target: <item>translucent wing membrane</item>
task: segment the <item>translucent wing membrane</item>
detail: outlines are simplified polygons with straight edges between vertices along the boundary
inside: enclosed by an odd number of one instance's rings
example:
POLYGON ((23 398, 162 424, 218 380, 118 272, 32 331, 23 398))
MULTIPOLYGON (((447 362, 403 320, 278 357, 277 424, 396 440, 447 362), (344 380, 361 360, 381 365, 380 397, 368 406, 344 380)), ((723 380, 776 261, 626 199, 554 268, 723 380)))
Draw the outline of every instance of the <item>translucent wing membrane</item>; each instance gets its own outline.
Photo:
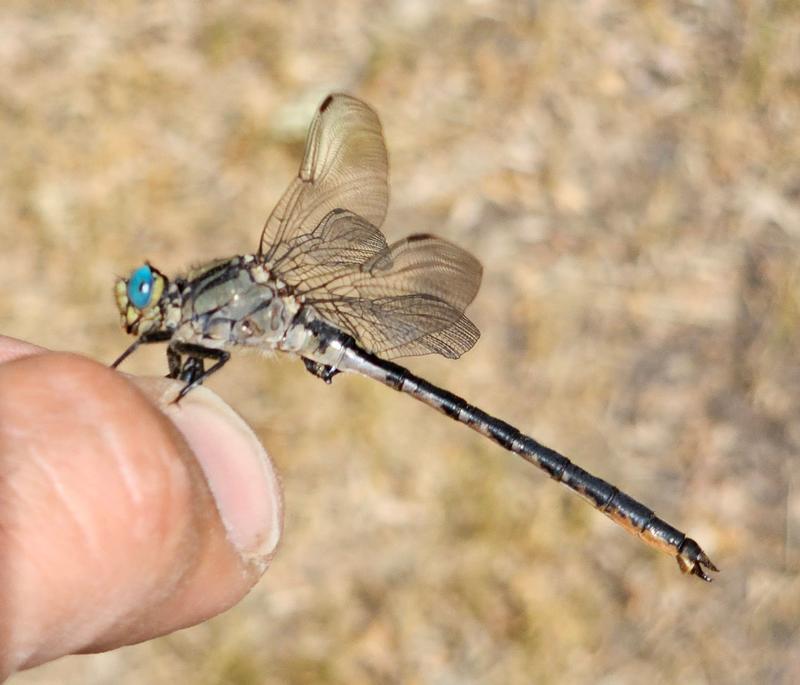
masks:
POLYGON ((377 255, 384 253, 388 247, 386 240, 381 231, 364 219, 348 211, 338 209, 333 211, 326 217, 309 233, 296 236, 279 244, 273 249, 274 255, 270 262, 272 271, 287 283, 296 284, 298 288, 311 289, 321 286, 334 276, 360 269, 363 264, 377 255))
POLYGON ((482 272, 480 263, 466 251, 442 239, 427 235, 414 235, 388 246, 380 231, 360 217, 343 210, 333 210, 312 233, 301 235, 280 245, 270 266, 274 275, 289 286, 320 314, 355 337, 368 350, 391 357, 436 353, 455 359, 472 347, 479 337, 479 331, 462 313, 478 292, 482 272))
POLYGON ((347 277, 331 281, 324 289, 332 296, 328 302, 315 292, 310 294, 318 310, 347 329, 369 349, 389 357, 436 353, 455 359, 471 348, 479 338, 479 331, 462 312, 478 292, 482 271, 479 262, 467 252, 444 240, 428 235, 414 235, 392 244, 363 264, 358 272, 347 277))
POLYGON ((432 235, 414 235, 389 245, 379 228, 386 211, 388 197, 386 152, 378 119, 371 109, 359 101, 344 95, 331 96, 321 103, 309 132, 304 160, 299 173, 267 221, 262 237, 261 254, 275 276, 288 285, 323 317, 350 334, 368 350, 389 357, 435 353, 455 359, 473 346, 480 332, 463 313, 478 291, 482 270, 478 261, 459 247, 432 235))
POLYGON ((433 235, 417 234, 393 243, 362 265, 359 281, 362 289, 371 293, 370 298, 401 293, 406 294, 422 293, 439 298, 454 308, 463 311, 476 295, 480 285, 482 270, 480 263, 470 254, 457 246, 433 235))
POLYGON ((267 220, 261 238, 259 254, 270 260, 282 242, 302 233, 310 233, 333 209, 347 209, 379 228, 384 220, 388 203, 388 160, 380 123, 376 113, 366 104, 347 95, 335 94, 327 97, 320 105, 309 129, 304 156, 298 175, 286 191, 267 220))
POLYGON ((456 309, 433 297, 425 295, 406 295, 369 300, 360 298, 347 298, 333 299, 315 305, 327 319, 337 324, 356 338, 366 349, 389 359, 399 357, 436 353, 449 358, 457 358, 472 347, 479 338, 479 330, 468 318, 456 309))

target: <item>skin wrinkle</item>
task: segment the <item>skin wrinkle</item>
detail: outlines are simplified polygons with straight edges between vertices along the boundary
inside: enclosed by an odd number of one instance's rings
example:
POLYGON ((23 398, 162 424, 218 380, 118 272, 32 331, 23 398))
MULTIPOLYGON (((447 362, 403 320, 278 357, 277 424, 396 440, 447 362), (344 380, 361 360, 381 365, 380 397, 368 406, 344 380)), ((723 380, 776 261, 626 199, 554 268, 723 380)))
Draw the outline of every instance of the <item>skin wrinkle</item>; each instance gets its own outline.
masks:
POLYGON ((136 471, 130 467, 129 462, 123 457, 126 449, 119 438, 118 431, 111 425, 101 424, 99 433, 100 441, 108 447, 108 452, 112 459, 133 509, 137 508, 142 502, 144 498, 139 480, 136 476, 136 471))
MULTIPOLYGON (((157 536, 161 547, 167 546, 172 556, 185 562, 171 565, 170 576, 154 578, 148 589, 148 594, 156 603, 171 595, 191 568, 190 560, 197 545, 194 533, 196 527, 191 523, 196 516, 194 509, 196 504, 187 462, 174 460, 170 454, 170 447, 163 439, 151 442, 148 480, 155 484, 151 489, 159 488, 159 492, 154 497, 152 491, 148 496, 140 489, 140 502, 153 500, 160 504, 160 511, 154 513, 152 509, 146 512, 145 519, 156 525, 151 525, 145 533, 150 536, 157 536), (176 519, 173 515, 173 509, 186 510, 188 503, 190 513, 179 535, 176 535, 175 524, 176 519), (175 484, 181 484, 181 492, 176 492, 175 484)), ((132 611, 130 615, 123 618, 121 622, 126 623, 137 620, 138 611, 132 611)), ((175 430, 175 437, 182 439, 179 433, 175 430)), ((160 423, 166 419, 157 417, 160 423)), ((140 507, 134 507, 135 512, 140 507)))
MULTIPOLYGON (((171 453, 175 446, 169 441, 159 440, 150 442, 150 456, 148 460, 150 468, 148 483, 140 483, 142 489, 140 493, 144 500, 153 499, 144 492, 145 486, 149 489, 160 488, 159 496, 155 498, 157 502, 168 505, 162 508, 167 510, 154 515, 152 510, 147 512, 147 518, 158 524, 146 532, 150 535, 157 534, 162 544, 167 541, 165 535, 170 533, 174 524, 174 518, 171 511, 173 507, 185 508, 186 503, 177 504, 178 500, 189 494, 190 498, 188 504, 192 506, 192 515, 187 522, 188 530, 194 530, 191 521, 197 514, 193 511, 197 498, 190 495, 194 490, 192 484, 195 478, 205 478, 201 474, 194 473, 194 458, 175 460, 171 453), (176 493, 174 485, 181 483, 183 494, 176 493), (157 468, 159 473, 152 473, 157 468)), ((180 453, 184 454, 191 451, 182 435, 164 415, 156 414, 157 421, 171 434, 172 441, 184 448, 180 453)), ((177 384, 157 378, 156 383, 165 383, 167 389, 161 393, 162 399, 177 384)), ((135 382, 137 389, 145 396, 151 393, 145 392, 145 387, 152 392, 152 384, 135 382)))
MULTIPOLYGON (((34 449, 43 436, 63 429, 57 421, 55 430, 51 431, 44 425, 40 425, 36 432, 29 431, 31 437, 22 436, 23 442, 18 444, 29 444, 31 451, 29 459, 44 473, 63 508, 80 532, 81 537, 85 542, 85 549, 91 556, 91 562, 102 567, 105 554, 92 522, 80 513, 82 507, 73 505, 70 494, 58 476, 59 471, 51 467, 46 458, 41 457, 34 449)), ((84 379, 83 374, 60 374, 49 378, 49 387, 42 387, 39 392, 50 393, 55 397, 69 397, 82 390, 84 379)), ((98 427, 103 427, 103 437, 108 437, 109 432, 103 422, 80 426, 90 435, 96 436, 98 427)), ((92 440, 92 444, 103 445, 102 440, 92 440)), ((115 464, 120 460, 115 459, 115 464)), ((123 477, 123 482, 128 484, 123 477)))
MULTIPOLYGON (((37 436, 30 430, 12 432, 13 436, 30 436, 24 456, 27 463, 43 477, 43 481, 37 484, 37 488, 43 485, 48 488, 57 500, 85 543, 84 548, 93 558, 100 559, 102 555, 96 537, 88 532, 90 529, 71 505, 68 493, 38 450, 37 436)), ((78 644, 82 643, 81 632, 91 631, 92 627, 84 622, 66 621, 58 627, 49 620, 47 632, 51 637, 44 643, 40 642, 40 637, 34 633, 18 632, 13 633, 13 647, 6 653, 12 653, 14 663, 25 663, 32 659, 37 659, 38 654, 47 652, 50 644, 57 643, 68 644, 78 644)), ((38 552, 30 555, 30 541, 22 534, 25 530, 24 525, 19 525, 15 535, 13 526, 10 530, 16 541, 7 548, 20 550, 26 561, 20 568, 39 569, 32 575, 46 582, 56 581, 52 574, 58 575, 59 571, 58 561, 38 552)), ((17 487, 18 491, 9 501, 13 504, 26 494, 26 483, 22 483, 17 487)), ((17 610, 11 609, 9 615, 24 616, 29 613, 26 606, 17 610)), ((11 603, 14 599, 14 593, 8 592, 8 598, 11 603)), ((58 608, 53 605, 54 615, 58 615, 58 608)), ((6 636, 7 641, 11 641, 10 636, 6 636)), ((6 482, 10 489, 11 482, 6 482)))
MULTIPOLYGON (((143 621, 149 621, 152 615, 161 613, 160 607, 169 606, 188 588, 192 586, 198 569, 197 560, 205 556, 206 548, 212 540, 201 532, 214 524, 211 519, 216 517, 214 510, 201 502, 201 498, 192 496, 192 488, 187 486, 186 493, 188 500, 177 505, 190 512, 179 536, 174 536, 170 542, 169 555, 172 560, 141 588, 142 595, 147 597, 147 603, 138 603, 127 612, 120 615, 103 631, 103 635, 118 636, 122 633, 138 633, 138 625, 143 621)), ((119 637, 112 637, 110 645, 106 643, 107 638, 101 637, 99 640, 87 645, 80 653, 94 653, 119 644, 119 637)), ((169 495, 169 501, 174 501, 174 495, 169 495)), ((243 571, 243 566, 236 566, 239 570, 243 571)), ((165 633, 175 629, 170 627, 165 633)), ((186 476, 192 477, 187 470, 186 476)), ((161 634, 157 630, 154 635, 161 634)), ((167 482, 172 483, 171 477, 167 482)))
MULTIPOLYGON (((113 455, 129 492, 133 512, 138 511, 143 503, 153 499, 157 502, 166 505, 167 511, 154 515, 153 509, 147 510, 145 518, 157 524, 142 532, 147 535, 157 535, 162 543, 166 542, 166 537, 174 523, 170 510, 176 505, 176 501, 180 496, 175 493, 174 485, 179 482, 183 484, 185 490, 192 491, 191 486, 185 483, 192 481, 191 466, 193 460, 175 460, 171 453, 174 447, 169 441, 162 440, 150 441, 148 461, 149 466, 146 480, 135 478, 137 469, 131 470, 131 460, 119 456, 130 450, 130 446, 123 443, 123 439, 117 432, 106 429, 102 437, 121 453, 113 455), (152 495, 158 489, 157 496, 152 495)), ((166 389, 160 392, 161 399, 165 400, 169 392, 177 384, 160 379, 148 379, 144 380, 125 374, 144 397, 152 395, 154 381, 159 385, 164 382, 166 389)), ((172 439, 183 444, 183 437, 161 413, 157 413, 153 416, 166 430, 172 433, 172 439)))
MULTIPOLYGON (((12 514, 17 494, 14 490, 12 476, 19 468, 13 461, 3 460, 0 475, 0 680, 9 675, 8 668, 10 663, 20 663, 28 654, 12 638, 11 622, 6 618, 17 615, 16 606, 18 601, 14 589, 16 579, 10 568, 11 559, 6 559, 6 550, 19 548, 21 543, 19 529, 13 525, 13 518, 12 514)), ((25 431, 6 431, 7 422, 0 414, 0 448, 3 454, 12 452, 11 445, 15 444, 17 439, 23 435, 25 431)))
MULTIPOLYGON (((2 665, 10 663, 22 663, 29 658, 33 652, 33 648, 25 646, 19 638, 19 633, 11 633, 6 625, 0 620, 0 675, 0 680, 9 674, 3 671, 2 665)), ((11 573, 7 579, 4 570, 0 570, 0 580, 4 584, 0 592, 0 610, 3 616, 17 616, 23 613, 17 607, 19 601, 14 592, 10 581, 14 577, 11 573)), ((25 550, 24 537, 20 536, 20 531, 11 525, 3 525, 0 519, 0 549, 4 550, 13 549, 25 550)), ((4 507, 14 499, 10 496, 4 498, 2 503, 4 507)), ((0 487, 10 487, 10 481, 0 480, 0 487)), ((38 559, 30 559, 34 563, 38 563, 38 559)))
POLYGON ((28 458, 47 478, 58 500, 67 514, 80 532, 82 538, 86 543, 86 550, 91 554, 94 561, 100 563, 103 555, 101 547, 90 520, 88 522, 71 501, 70 496, 59 477, 58 471, 53 469, 48 463, 46 458, 42 457, 32 444, 28 458))
MULTIPOLYGON (((195 560, 202 555, 202 545, 197 543, 205 541, 195 522, 196 514, 194 510, 197 505, 193 496, 188 475, 185 471, 182 476, 156 477, 157 482, 167 487, 155 497, 157 502, 167 505, 157 515, 151 510, 145 515, 158 523, 147 531, 152 545, 154 535, 158 535, 158 545, 163 551, 163 557, 170 562, 163 564, 148 562, 145 569, 156 572, 149 575, 139 575, 137 594, 146 600, 130 604, 126 611, 110 613, 102 631, 96 633, 102 637, 87 644, 80 652, 88 654, 106 649, 104 636, 138 632, 137 626, 158 610, 159 605, 169 603, 177 592, 190 581, 195 570, 195 560), (173 516, 173 509, 191 512, 180 527, 175 526, 177 518, 173 516), (177 493, 173 485, 177 482, 183 483, 182 493, 177 493)), ((164 453, 156 461, 165 468, 181 468, 166 455, 167 448, 158 447, 164 453)), ((118 638, 113 638, 111 643, 118 644, 118 638)))
MULTIPOLYGON (((156 492, 144 492, 148 484, 136 478, 136 469, 132 467, 130 457, 126 460, 123 455, 131 449, 125 445, 123 436, 112 427, 119 425, 113 421, 103 421, 86 427, 96 435, 99 427, 101 431, 97 438, 97 444, 109 448, 110 455, 130 504, 129 510, 133 514, 139 511, 143 502, 149 501, 167 505, 167 509, 173 509, 175 494, 172 490, 173 478, 165 474, 172 464, 170 445, 161 440, 157 440, 150 444, 158 450, 148 458, 147 480, 152 484, 149 489, 156 492), (165 485, 170 491, 163 492, 165 485), (157 469, 159 473, 151 473, 157 469)), ((171 532, 172 521, 168 511, 156 515, 150 510, 142 517, 136 517, 136 521, 155 522, 158 526, 150 526, 145 534, 157 533, 162 542, 166 542, 165 535, 171 532)), ((59 378, 58 389, 67 393, 78 391, 82 388, 83 379, 69 376, 59 378)), ((148 420, 162 421, 159 414, 148 416, 148 420)))

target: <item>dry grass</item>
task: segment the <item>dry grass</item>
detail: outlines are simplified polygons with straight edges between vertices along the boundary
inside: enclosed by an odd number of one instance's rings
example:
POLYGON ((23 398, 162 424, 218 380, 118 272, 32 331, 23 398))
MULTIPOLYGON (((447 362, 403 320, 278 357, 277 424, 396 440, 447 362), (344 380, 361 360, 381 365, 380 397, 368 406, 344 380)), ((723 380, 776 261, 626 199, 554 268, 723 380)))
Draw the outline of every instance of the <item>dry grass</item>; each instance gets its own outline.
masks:
MULTIPOLYGON (((723 571, 712 586, 680 576, 673 562, 640 546, 571 495, 480 438, 401 396, 356 378, 340 378, 328 389, 289 360, 240 359, 211 383, 261 434, 284 477, 287 505, 286 541, 267 576, 239 607, 203 626, 107 655, 70 658, 15 678, 17 683, 545 683, 798 682, 800 589, 800 364, 800 165, 800 6, 795 2, 471 2, 154 2, 64 3, 9 0, 0 7, 0 208, 4 257, 0 280, 1 332, 110 361, 126 345, 110 295, 112 278, 148 258, 168 272, 217 256, 255 250, 260 224, 297 167, 306 125, 319 98, 330 90, 351 90, 381 112, 392 160, 392 204, 385 231, 392 236, 435 230, 480 255, 486 269, 483 289, 471 312, 484 333, 476 349, 456 364, 439 359, 412 360, 411 368, 501 415, 628 490, 701 541, 723 571)), ((134 359, 129 370, 162 373, 160 350, 134 359)))

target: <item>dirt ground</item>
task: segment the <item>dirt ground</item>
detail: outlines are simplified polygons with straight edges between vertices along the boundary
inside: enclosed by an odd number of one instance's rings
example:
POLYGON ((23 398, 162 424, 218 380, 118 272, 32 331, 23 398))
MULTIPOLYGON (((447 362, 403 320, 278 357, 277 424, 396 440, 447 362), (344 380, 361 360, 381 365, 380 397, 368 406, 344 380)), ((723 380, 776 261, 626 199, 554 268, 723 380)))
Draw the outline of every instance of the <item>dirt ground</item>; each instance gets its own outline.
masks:
MULTIPOLYGON (((168 274, 212 258, 255 251, 261 223, 298 167, 305 131, 317 102, 330 90, 356 93, 380 112, 390 153, 392 201, 384 232, 392 239, 420 231, 440 233, 478 255, 484 266, 483 288, 469 313, 483 333, 475 349, 455 363, 438 357, 407 360, 411 369, 513 423, 629 492, 701 542, 722 571, 711 585, 680 575, 673 560, 648 549, 533 468, 431 410, 364 379, 339 377, 327 388, 291 359, 238 358, 209 383, 256 428, 282 473, 287 510, 284 544, 264 579, 241 605, 207 624, 109 654, 68 658, 11 679, 17 685, 132 683, 264 684, 301 683, 791 683, 800 681, 800 364, 800 2, 676 2, 445 0, 245 2, 59 2, 6 0, 0 7, 0 332, 110 362, 127 345, 111 295, 113 279, 148 259, 168 274)), ((139 353, 126 370, 152 374, 166 372, 162 348, 139 353)))

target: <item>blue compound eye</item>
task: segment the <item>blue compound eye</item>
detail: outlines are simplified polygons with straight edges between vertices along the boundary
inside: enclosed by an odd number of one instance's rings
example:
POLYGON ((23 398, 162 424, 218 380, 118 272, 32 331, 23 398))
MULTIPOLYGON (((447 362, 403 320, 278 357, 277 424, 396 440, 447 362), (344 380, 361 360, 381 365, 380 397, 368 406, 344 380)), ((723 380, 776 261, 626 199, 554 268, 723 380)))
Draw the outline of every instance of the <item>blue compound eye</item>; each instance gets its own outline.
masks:
POLYGON ((151 268, 145 264, 134 271, 129 280, 127 290, 128 297, 133 306, 139 309, 145 309, 151 302, 154 278, 151 268))

